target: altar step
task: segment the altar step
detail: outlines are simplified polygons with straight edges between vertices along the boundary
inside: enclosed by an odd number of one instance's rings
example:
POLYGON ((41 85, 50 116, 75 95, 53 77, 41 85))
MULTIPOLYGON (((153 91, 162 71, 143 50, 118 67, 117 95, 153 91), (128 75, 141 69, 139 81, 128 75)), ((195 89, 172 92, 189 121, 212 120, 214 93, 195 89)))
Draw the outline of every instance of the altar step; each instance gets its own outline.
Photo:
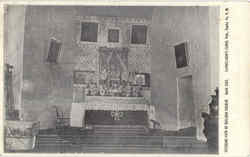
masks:
MULTIPOLYGON (((103 143, 81 144, 82 148, 81 148, 83 152, 91 152, 96 153, 100 152, 109 153, 183 153, 208 153, 207 147, 206 143, 199 141, 194 138, 176 137, 155 137, 157 138, 161 138, 154 141, 140 139, 142 140, 138 143, 137 144, 131 143, 121 144, 111 144, 103 143)), ((149 137, 144 137, 147 138, 151 138, 149 137)))
POLYGON ((133 125, 129 126, 125 125, 95 125, 93 129, 95 135, 111 135, 109 134, 116 135, 114 134, 123 135, 146 135, 148 132, 148 128, 142 125, 133 125))
POLYGON ((124 136, 126 135, 118 136, 112 135, 108 136, 104 135, 98 135, 84 136, 78 135, 80 136, 74 135, 66 135, 62 136, 54 135, 39 135, 37 138, 38 142, 37 145, 39 146, 60 145, 66 145, 70 144, 74 145, 91 146, 104 146, 108 145, 119 146, 129 146, 133 145, 144 146, 154 146, 161 147, 163 144, 162 137, 160 136, 128 136, 130 135, 124 136))
POLYGON ((141 136, 109 135, 111 136, 103 135, 62 135, 60 136, 56 134, 50 134, 48 135, 44 134, 37 136, 37 142, 36 147, 34 151, 43 152, 90 152, 88 153, 95 152, 107 152, 129 153, 136 152, 140 153, 153 152, 161 153, 162 152, 177 152, 182 153, 193 152, 197 151, 202 153, 202 152, 206 151, 207 145, 203 142, 201 142, 192 137, 178 137, 172 136, 174 137, 162 136, 141 136))

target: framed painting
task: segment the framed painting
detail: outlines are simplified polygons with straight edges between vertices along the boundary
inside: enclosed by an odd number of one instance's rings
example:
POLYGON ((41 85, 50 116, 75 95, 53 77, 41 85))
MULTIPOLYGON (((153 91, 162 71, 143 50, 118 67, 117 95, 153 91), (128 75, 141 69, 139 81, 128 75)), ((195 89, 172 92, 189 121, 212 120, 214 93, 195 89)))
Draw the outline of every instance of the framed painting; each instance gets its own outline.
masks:
POLYGON ((176 68, 180 68, 187 67, 188 65, 188 58, 189 60, 188 56, 187 43, 185 42, 182 43, 174 46, 175 52, 176 64, 176 68))
POLYGON ((57 63, 58 61, 58 57, 59 57, 62 44, 60 41, 53 38, 50 40, 49 52, 48 53, 47 62, 52 63, 57 63))

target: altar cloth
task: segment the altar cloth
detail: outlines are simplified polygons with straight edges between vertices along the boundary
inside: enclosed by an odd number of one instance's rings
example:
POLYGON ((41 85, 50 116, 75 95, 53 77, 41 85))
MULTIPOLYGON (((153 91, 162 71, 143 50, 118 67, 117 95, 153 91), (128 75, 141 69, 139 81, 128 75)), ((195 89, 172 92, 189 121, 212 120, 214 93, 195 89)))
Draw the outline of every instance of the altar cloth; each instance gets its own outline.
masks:
POLYGON ((153 117, 148 114, 152 114, 152 107, 144 97, 120 97, 100 96, 86 96, 85 101, 80 103, 72 103, 71 112, 71 126, 74 127, 81 127, 84 125, 85 119, 86 111, 122 111, 120 112, 142 111, 146 112, 148 117, 153 117))

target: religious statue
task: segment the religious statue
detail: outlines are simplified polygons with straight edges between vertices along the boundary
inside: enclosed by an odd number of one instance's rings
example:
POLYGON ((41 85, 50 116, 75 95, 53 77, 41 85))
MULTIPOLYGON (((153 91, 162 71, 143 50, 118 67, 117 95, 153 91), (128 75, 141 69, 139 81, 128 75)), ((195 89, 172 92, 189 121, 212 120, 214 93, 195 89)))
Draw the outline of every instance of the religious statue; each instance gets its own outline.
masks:
POLYGON ((103 71, 100 72, 100 79, 102 80, 106 80, 108 75, 108 73, 105 67, 103 70, 103 71))
POLYGON ((202 117, 204 120, 204 128, 203 132, 205 136, 207 139, 208 148, 210 152, 218 152, 218 107, 219 95, 219 91, 217 87, 215 91, 216 95, 211 95, 212 99, 210 103, 209 104, 209 114, 204 112, 202 113, 202 117))
POLYGON ((96 83, 91 83, 90 86, 90 94, 93 96, 97 95, 98 91, 98 89, 96 83))

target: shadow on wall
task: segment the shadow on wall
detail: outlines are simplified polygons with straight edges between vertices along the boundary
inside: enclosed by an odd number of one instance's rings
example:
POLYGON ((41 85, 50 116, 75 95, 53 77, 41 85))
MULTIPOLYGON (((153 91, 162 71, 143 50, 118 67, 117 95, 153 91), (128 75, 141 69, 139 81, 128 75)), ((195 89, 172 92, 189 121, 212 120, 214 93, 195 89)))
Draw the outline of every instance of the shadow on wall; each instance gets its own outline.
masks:
POLYGON ((42 106, 41 106, 41 102, 33 101, 24 100, 23 103, 25 104, 23 110, 25 111, 22 115, 22 119, 26 121, 39 121, 41 129, 54 128, 56 120, 56 113, 54 109, 44 102, 43 101, 44 105, 42 106), (39 105, 40 106, 39 108, 33 107, 29 107, 32 106, 37 106, 39 105))
POLYGON ((157 107, 155 108, 156 112, 156 120, 161 123, 161 128, 164 130, 172 130, 176 131, 177 125, 176 120, 177 122, 177 112, 172 112, 177 109, 177 105, 173 105, 169 104, 167 105, 161 105, 161 107, 157 107))
POLYGON ((40 113, 40 114, 37 120, 38 121, 40 122, 40 128, 42 129, 55 128, 56 124, 56 112, 54 108, 53 107, 49 107, 45 109, 40 113))
POLYGON ((23 89, 23 102, 22 109, 23 107, 22 119, 25 120, 36 121, 40 121, 41 129, 55 128, 56 116, 56 109, 52 106, 58 106, 65 116, 69 116, 70 110, 71 105, 73 97, 72 95, 73 91, 72 79, 73 79, 71 67, 64 67, 59 64, 52 65, 45 63, 41 64, 40 63, 40 67, 34 71, 30 71, 33 73, 30 78, 24 80, 23 89), (37 73, 44 73, 41 75, 39 74, 40 77, 36 77, 37 73))
MULTIPOLYGON (((25 112, 23 113, 22 118, 23 119, 27 121, 39 121, 40 123, 40 128, 43 129, 55 128, 56 124, 57 114, 55 107, 55 105, 48 102, 42 101, 44 102, 38 101, 28 101, 27 100, 23 101, 25 104, 25 109, 24 107, 25 112), (31 107, 29 106, 41 106, 39 107, 31 107), (43 105, 40 104, 44 103, 43 104, 43 105)), ((67 117, 69 115, 70 111, 70 107, 71 103, 68 106, 64 104, 64 106, 60 105, 57 105, 57 107, 60 111, 62 113, 67 117)))

